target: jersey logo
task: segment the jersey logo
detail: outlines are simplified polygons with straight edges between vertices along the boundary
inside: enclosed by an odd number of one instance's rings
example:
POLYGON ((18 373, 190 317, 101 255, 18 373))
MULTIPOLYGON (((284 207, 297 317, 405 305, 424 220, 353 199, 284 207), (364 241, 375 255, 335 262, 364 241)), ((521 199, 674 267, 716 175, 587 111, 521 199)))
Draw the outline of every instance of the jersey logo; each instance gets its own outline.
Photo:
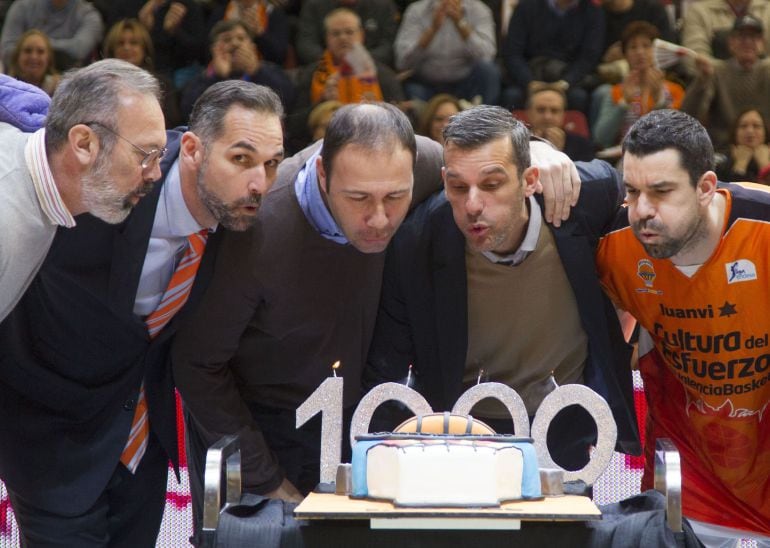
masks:
POLYGON ((733 262, 727 263, 725 265, 727 280, 728 284, 746 281, 755 280, 757 279, 756 267, 753 262, 747 259, 740 259, 733 262))
POLYGON ((637 270, 637 274, 643 281, 646 287, 651 288, 656 277, 653 265, 651 261, 647 259, 642 259, 638 261, 637 270))
POLYGON ((656 275, 652 262, 648 259, 640 259, 637 264, 637 275, 644 282, 645 288, 636 288, 636 292, 641 293, 650 293, 660 295, 664 292, 660 290, 653 289, 653 285, 656 275))

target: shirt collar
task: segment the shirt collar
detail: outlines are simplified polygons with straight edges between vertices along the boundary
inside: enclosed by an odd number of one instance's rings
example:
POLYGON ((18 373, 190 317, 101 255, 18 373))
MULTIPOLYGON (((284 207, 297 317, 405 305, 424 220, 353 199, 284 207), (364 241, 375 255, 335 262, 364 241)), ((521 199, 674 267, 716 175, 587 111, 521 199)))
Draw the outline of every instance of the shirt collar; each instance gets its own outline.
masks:
POLYGON ((343 245, 349 243, 325 204, 321 195, 316 167, 316 160, 320 155, 322 149, 318 149, 307 161, 296 177, 295 184, 295 193, 301 209, 311 226, 323 237, 343 245))
POLYGON ((529 215, 527 231, 521 244, 517 250, 510 254, 502 256, 491 251, 483 251, 482 254, 490 261, 496 263, 500 263, 513 266, 517 266, 523 262, 536 248, 542 224, 542 218, 540 206, 533 196, 529 196, 529 215))
POLYGON ((182 193, 181 180, 179 169, 179 158, 177 158, 171 166, 166 176, 166 180, 160 193, 152 230, 152 238, 163 238, 186 237, 203 229, 195 219, 187 206, 182 193))
POLYGON ((45 129, 41 128, 30 136, 25 146, 25 159, 41 208, 52 224, 71 228, 75 226, 76 222, 63 201, 51 171, 45 149, 45 129))

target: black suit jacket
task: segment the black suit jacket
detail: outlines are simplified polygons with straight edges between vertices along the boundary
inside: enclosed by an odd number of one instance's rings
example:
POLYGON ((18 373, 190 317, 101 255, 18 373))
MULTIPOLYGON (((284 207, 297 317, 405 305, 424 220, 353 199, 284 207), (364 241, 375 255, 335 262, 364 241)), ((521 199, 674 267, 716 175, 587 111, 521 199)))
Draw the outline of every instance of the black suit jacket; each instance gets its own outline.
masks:
POLYGON ((35 506, 62 514, 80 514, 90 507, 104 488, 118 462, 128 436, 140 384, 144 378, 151 430, 155 433, 172 462, 177 463, 176 417, 172 378, 167 357, 170 341, 180 321, 192 310, 212 273, 219 232, 211 235, 188 302, 154 340, 150 340, 143 320, 132 312, 157 205, 166 173, 178 155, 181 132, 168 132, 169 155, 161 166, 164 176, 149 195, 142 199, 125 222, 112 226, 86 214, 78 216, 76 228, 59 230, 40 272, 17 307, 0 326, 0 476, 14 492, 35 506))
MULTIPOLYGON (((464 237, 454 222, 451 208, 442 191, 415 210, 399 231, 387 252, 380 308, 365 376, 366 387, 388 381, 403 381, 409 364, 413 364, 417 387, 436 411, 450 410, 463 391, 462 382, 467 350, 467 291, 464 237)), ((624 341, 613 305, 601 290, 594 265, 594 249, 603 230, 611 222, 623 196, 618 174, 603 161, 577 165, 583 182, 579 204, 560 228, 551 227, 562 263, 575 295, 582 324, 589 341, 589 355, 584 372, 584 383, 600 394, 608 401, 618 426, 618 450, 638 455, 640 448, 633 402, 633 390, 630 366, 631 349, 624 341)), ((543 337, 553 336, 545 331, 543 337)))

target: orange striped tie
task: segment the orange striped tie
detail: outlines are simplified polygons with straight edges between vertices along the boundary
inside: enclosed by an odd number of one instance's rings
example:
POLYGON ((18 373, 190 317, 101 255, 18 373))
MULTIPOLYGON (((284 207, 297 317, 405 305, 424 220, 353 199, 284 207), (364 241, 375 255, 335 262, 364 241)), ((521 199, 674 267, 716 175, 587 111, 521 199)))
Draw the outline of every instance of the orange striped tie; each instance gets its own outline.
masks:
MULTIPOLYGON (((205 247, 208 231, 207 229, 188 237, 189 244, 181 261, 177 267, 159 304, 155 311, 147 317, 146 324, 150 338, 154 338, 182 307, 189 296, 205 247)), ((136 406, 130 434, 120 460, 134 474, 146 450, 149 434, 148 410, 143 383, 142 384, 136 406)))

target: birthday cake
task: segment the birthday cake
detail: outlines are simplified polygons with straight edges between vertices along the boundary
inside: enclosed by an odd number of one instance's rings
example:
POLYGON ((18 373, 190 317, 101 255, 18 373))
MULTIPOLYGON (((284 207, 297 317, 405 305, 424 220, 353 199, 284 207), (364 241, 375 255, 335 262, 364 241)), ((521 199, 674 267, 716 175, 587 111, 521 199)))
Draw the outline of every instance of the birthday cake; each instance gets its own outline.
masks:
POLYGON ((352 469, 352 496, 356 498, 368 498, 391 501, 395 506, 414 507, 426 506, 447 507, 497 507, 504 501, 535 499, 541 498, 540 480, 536 452, 530 438, 491 434, 395 433, 359 435, 353 448, 352 469))

